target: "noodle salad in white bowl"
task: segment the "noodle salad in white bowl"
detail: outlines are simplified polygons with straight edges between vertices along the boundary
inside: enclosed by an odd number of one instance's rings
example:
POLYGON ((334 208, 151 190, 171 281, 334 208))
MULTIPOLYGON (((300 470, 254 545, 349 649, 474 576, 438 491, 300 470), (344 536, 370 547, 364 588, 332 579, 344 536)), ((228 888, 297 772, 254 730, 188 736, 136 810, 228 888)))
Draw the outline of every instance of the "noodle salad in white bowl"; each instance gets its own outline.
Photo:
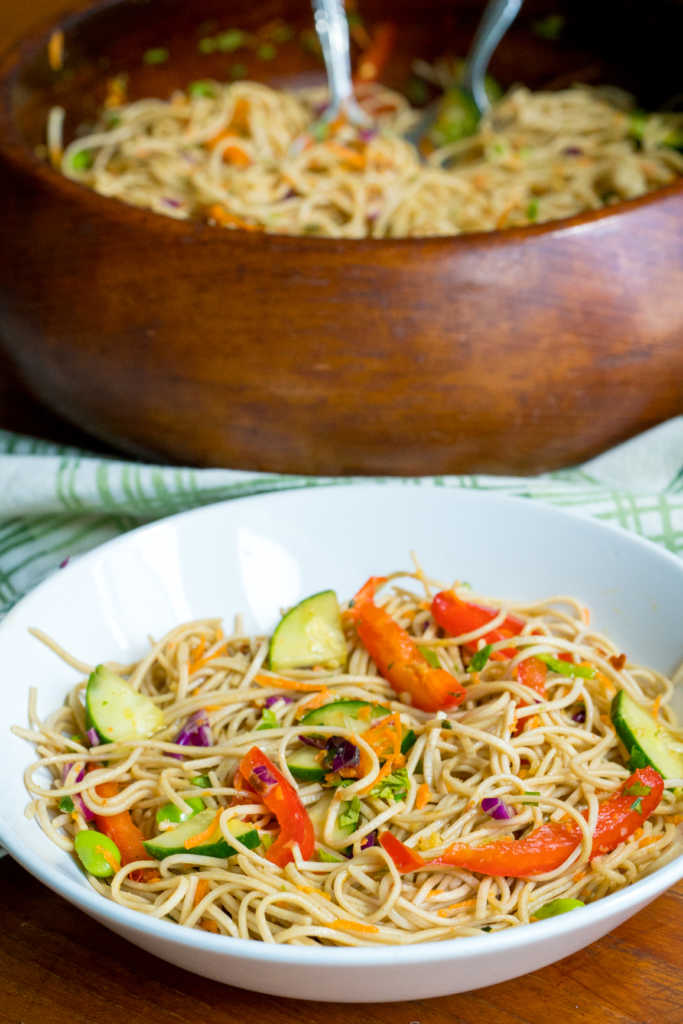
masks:
POLYGON ((10 690, 1 758, 7 793, 0 812, 0 841, 35 876, 106 926, 171 963, 240 987, 291 997, 360 1002, 437 996, 487 985, 537 969, 594 942, 682 877, 683 745, 676 718, 676 673, 682 658, 683 565, 673 555, 623 531, 532 502, 445 488, 392 485, 326 487, 222 503, 143 527, 86 555, 39 586, 0 625, 10 690))

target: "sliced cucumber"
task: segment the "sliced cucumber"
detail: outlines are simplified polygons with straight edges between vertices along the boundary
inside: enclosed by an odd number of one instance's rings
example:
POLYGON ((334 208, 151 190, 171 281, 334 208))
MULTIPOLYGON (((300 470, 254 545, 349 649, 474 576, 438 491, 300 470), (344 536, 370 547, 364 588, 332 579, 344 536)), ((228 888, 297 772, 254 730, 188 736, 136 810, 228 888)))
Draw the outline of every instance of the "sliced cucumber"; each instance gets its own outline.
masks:
POLYGON ((307 746, 302 746, 292 751, 287 757, 287 765, 292 775, 298 780, 303 782, 322 781, 326 772, 322 766, 320 757, 321 751, 307 746))
MULTIPOLYGON (((332 833, 332 838, 330 843, 323 839, 324 824, 331 804, 334 798, 334 791, 327 791, 314 803, 306 806, 306 810, 313 825, 317 841, 324 842, 333 847, 345 848, 348 844, 348 837, 351 830, 343 829, 336 823, 332 833)), ((340 808, 344 801, 340 801, 340 808)), ((339 815, 337 815, 337 823, 339 815)))
POLYGON ((90 675, 86 690, 86 716, 88 728, 94 728, 102 742, 114 742, 127 739, 147 738, 164 726, 164 716, 159 707, 145 695, 137 692, 121 677, 103 665, 98 665, 90 675))
MULTIPOLYGON (((229 845, 222 833, 217 822, 212 834, 200 844, 188 849, 184 844, 189 840, 207 830, 216 816, 216 809, 207 808, 173 829, 144 842, 145 848, 150 855, 158 860, 176 854, 189 853, 215 857, 226 858, 234 854, 238 851, 229 845)), ((234 819, 228 822, 228 830, 244 845, 251 849, 259 845, 260 841, 259 833, 253 826, 238 819, 234 819)))
POLYGON ((639 762, 639 768, 648 764, 661 774, 664 779, 683 778, 683 754, 673 748, 673 735, 665 725, 657 721, 649 711, 635 702, 624 690, 620 690, 611 701, 611 718, 617 733, 627 749, 631 758, 639 762))
POLYGON ((287 612, 274 631, 269 648, 269 667, 275 671, 286 671, 291 669, 308 668, 319 665, 329 669, 337 669, 345 665, 347 658, 347 647, 342 628, 340 610, 335 591, 327 590, 308 597, 287 612))
MULTIPOLYGON (((306 714, 301 720, 301 725, 320 725, 347 729, 358 734, 362 733, 371 727, 374 721, 391 714, 390 708, 360 700, 340 700, 325 705, 306 714)), ((401 746, 402 754, 407 753, 415 743, 417 737, 412 729, 404 730, 401 746)))

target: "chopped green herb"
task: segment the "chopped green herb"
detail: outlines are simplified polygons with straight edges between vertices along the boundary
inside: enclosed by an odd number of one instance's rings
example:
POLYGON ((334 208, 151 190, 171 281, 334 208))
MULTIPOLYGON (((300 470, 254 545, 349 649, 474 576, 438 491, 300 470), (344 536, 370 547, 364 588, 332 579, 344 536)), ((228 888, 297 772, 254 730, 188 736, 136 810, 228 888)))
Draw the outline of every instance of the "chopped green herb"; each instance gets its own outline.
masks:
POLYGON ((429 89, 424 80, 416 76, 412 76, 407 83, 405 91, 408 99, 413 106, 421 106, 425 104, 429 97, 429 89))
POLYGON ((316 141, 321 142, 325 140, 329 136, 330 127, 328 123, 319 119, 311 124, 310 132, 316 141))
POLYGON ((275 25, 270 33, 270 37, 275 43, 282 44, 287 42, 293 38, 294 32, 292 28, 288 25, 283 23, 275 25))
POLYGON ((596 674, 596 670, 592 666, 582 665, 577 665, 552 656, 548 654, 537 654, 536 657, 550 668, 554 673, 569 677, 594 678, 596 674))
POLYGON ((482 928, 481 930, 485 932, 491 932, 492 929, 491 926, 485 925, 487 926, 482 926, 482 928))
POLYGON ((349 834, 357 828, 360 818, 360 800, 358 795, 354 795, 351 801, 342 803, 337 821, 337 825, 349 834))
POLYGON ((441 724, 441 729, 444 730, 453 730, 453 726, 451 722, 447 720, 443 720, 441 724))
POLYGON ((199 788, 210 788, 212 784, 210 779, 208 775, 200 775, 195 777, 190 780, 191 785, 195 786, 199 788))
POLYGON ((647 124, 648 120, 648 116, 641 110, 636 110, 631 113, 629 120, 629 136, 639 142, 642 142, 647 124))
POLYGON ((256 726, 257 731, 269 729, 278 727, 279 723, 275 712, 270 708, 264 708, 258 725, 256 726))
POLYGON ((418 649, 428 663, 432 668, 439 669, 441 666, 438 656, 434 650, 422 645, 418 645, 418 649))
POLYGON ((533 198, 529 203, 527 207, 526 215, 528 220, 533 221, 537 220, 539 209, 539 204, 538 199, 533 198))
POLYGON ((93 165, 94 159, 93 153, 89 149, 84 149, 76 152, 71 159, 71 165, 74 170, 81 171, 90 169, 93 165))
POLYGON ((231 29, 217 35, 214 40, 215 48, 221 52, 234 52, 242 48, 246 44, 247 38, 246 34, 240 29, 231 29))
POLYGON ((651 787, 643 783, 636 779, 632 784, 624 789, 624 794, 641 797, 649 795, 651 791, 651 787))
POLYGON ((246 65, 242 63, 236 63, 232 65, 229 74, 231 79, 234 80, 245 78, 247 71, 246 65))
POLYGON ((66 813, 70 813, 74 811, 75 807, 73 800, 70 796, 65 796, 60 799, 58 806, 60 810, 66 813))
POLYGON ((114 129, 121 123, 121 119, 117 114, 109 113, 105 115, 107 129, 114 129))
POLYGON ((492 644, 487 644, 476 651, 472 657, 468 668, 468 672, 481 671, 486 665, 489 659, 492 649, 492 644))
POLYGON ((638 796, 631 805, 630 809, 642 814, 642 796, 638 796))
POLYGON ((199 80, 191 83, 188 87, 188 92, 193 98, 202 97, 215 97, 215 87, 212 82, 205 80, 199 80))
POLYGON ((149 65, 157 65, 165 63, 169 58, 169 50, 163 47, 158 47, 149 49, 143 54, 143 62, 149 65))
POLYGON ((544 919, 562 914, 585 905, 582 901, 571 898, 559 898, 549 902, 534 912, 533 916, 539 919, 544 919))
POLYGON ((320 862, 337 863, 343 862, 345 858, 334 854, 329 853, 322 849, 318 849, 317 853, 317 857, 320 862))
POLYGON ((386 777, 370 791, 370 796, 392 803, 405 799, 407 792, 409 781, 408 773, 405 768, 401 768, 386 777))
POLYGON ((555 40, 559 39, 564 28, 566 19, 562 14, 556 13, 537 20, 533 24, 533 30, 535 34, 541 38, 548 40, 555 40))
POLYGON ((200 53, 207 54, 213 53, 216 49, 216 40, 212 37, 207 36, 200 39, 198 43, 198 49, 200 53))
POLYGON ((271 43, 266 42, 262 44, 257 48, 256 53, 260 60, 269 61, 274 59, 277 53, 276 47, 271 43))

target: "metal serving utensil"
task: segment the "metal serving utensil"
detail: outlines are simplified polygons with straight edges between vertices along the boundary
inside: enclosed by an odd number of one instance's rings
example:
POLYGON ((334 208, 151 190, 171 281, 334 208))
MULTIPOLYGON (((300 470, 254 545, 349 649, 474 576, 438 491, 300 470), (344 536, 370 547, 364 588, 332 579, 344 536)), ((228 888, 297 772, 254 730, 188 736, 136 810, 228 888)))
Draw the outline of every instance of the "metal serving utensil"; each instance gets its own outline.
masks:
POLYGON ((352 80, 348 23, 343 0, 313 0, 314 19, 316 32, 320 41, 327 74, 330 96, 330 102, 321 116, 322 120, 333 121, 342 111, 352 123, 361 127, 370 127, 371 119, 355 100, 352 80))
MULTIPOLYGON (((466 61, 462 82, 458 88, 462 94, 464 102, 474 108, 480 118, 491 106, 485 87, 485 76, 492 55, 521 8, 523 0, 489 0, 477 30, 466 61)), ((430 131, 438 118, 444 101, 444 97, 439 97, 424 110, 423 115, 403 137, 418 148, 421 141, 430 131)))

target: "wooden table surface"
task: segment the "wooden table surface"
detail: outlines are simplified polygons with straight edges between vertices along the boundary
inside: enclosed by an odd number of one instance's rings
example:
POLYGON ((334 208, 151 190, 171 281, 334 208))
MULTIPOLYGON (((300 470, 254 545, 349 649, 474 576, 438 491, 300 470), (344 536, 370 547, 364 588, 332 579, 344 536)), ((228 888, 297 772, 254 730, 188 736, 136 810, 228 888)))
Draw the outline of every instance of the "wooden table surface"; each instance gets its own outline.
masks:
MULTIPOLYGON (((339 1005, 297 1002, 233 989, 174 968, 118 938, 39 884, 7 856, 0 863, 0 1024, 123 1024, 156 1018, 169 1024, 208 1019, 218 1024, 246 1021, 274 1024, 412 1024, 545 1024, 555 1018, 563 1024, 683 1024, 683 882, 621 927, 583 951, 524 978, 461 995, 401 1004, 339 1005)), ((63 422, 31 399, 0 353, 0 427, 105 451, 104 446, 63 422)), ((35 20, 63 7, 66 0, 2 0, 0 7, 0 41, 11 39, 35 20)))

